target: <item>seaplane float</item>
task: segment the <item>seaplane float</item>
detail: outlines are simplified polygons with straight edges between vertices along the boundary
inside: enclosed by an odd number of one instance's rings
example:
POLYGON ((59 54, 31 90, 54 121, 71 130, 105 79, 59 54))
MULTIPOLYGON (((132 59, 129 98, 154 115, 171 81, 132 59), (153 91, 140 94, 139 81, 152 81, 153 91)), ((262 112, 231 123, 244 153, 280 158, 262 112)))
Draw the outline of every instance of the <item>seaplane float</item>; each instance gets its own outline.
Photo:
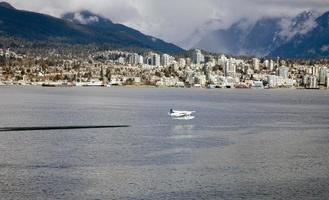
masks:
POLYGON ((196 118, 193 115, 194 112, 195 114, 195 111, 182 111, 171 109, 170 110, 168 114, 170 116, 174 119, 183 120, 190 120, 196 118))

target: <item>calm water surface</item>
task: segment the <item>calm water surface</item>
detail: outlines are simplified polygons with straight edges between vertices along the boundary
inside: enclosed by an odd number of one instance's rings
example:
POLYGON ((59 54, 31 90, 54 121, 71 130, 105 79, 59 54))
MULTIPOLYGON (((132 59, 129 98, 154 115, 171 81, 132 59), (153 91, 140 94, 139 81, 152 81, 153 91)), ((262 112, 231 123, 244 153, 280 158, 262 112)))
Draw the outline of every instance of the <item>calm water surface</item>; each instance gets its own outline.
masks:
POLYGON ((132 127, 117 129, 62 130, 15 132, 0 132, 0 199, 177 199, 329 199, 329 91, 283 90, 210 90, 186 89, 122 88, 52 88, 30 87, 0 87, 0 127, 39 126, 114 125, 128 125, 132 127), (197 111, 195 120, 187 121, 172 120, 167 114, 169 107, 197 111))

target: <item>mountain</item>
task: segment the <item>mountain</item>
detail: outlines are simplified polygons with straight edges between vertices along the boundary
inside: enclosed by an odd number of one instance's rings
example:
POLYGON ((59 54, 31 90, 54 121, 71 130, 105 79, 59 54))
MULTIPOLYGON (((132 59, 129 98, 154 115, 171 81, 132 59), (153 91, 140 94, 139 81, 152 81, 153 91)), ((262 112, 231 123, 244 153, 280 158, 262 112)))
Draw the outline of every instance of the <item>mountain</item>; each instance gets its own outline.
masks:
POLYGON ((140 43, 144 46, 155 50, 170 53, 179 53, 185 51, 179 47, 169 43, 167 43, 157 38, 145 35, 138 31, 121 24, 116 24, 109 20, 101 16, 97 15, 85 10, 85 11, 67 13, 62 16, 62 18, 73 23, 87 26, 96 31, 109 36, 113 35, 121 41, 128 41, 133 42, 140 43))
POLYGON ((243 19, 235 23, 227 29, 222 29, 212 32, 204 38, 198 43, 196 47, 218 52, 236 55, 255 55, 260 56, 267 55, 270 51, 273 46, 276 46, 279 41, 275 40, 276 36, 279 31, 279 26, 280 18, 263 18, 254 23, 247 20, 243 19))
POLYGON ((309 25, 311 30, 304 34, 297 34, 285 44, 272 51, 269 55, 273 57, 276 56, 284 57, 299 58, 308 58, 312 59, 317 58, 329 58, 329 12, 326 12, 315 20, 315 23, 309 25))
POLYGON ((178 42, 178 44, 186 49, 193 49, 198 42, 203 38, 210 32, 218 29, 218 25, 219 26, 224 22, 220 19, 218 18, 214 18, 205 22, 196 28, 193 33, 189 35, 189 36, 178 42))
POLYGON ((240 22, 233 24, 230 28, 225 30, 223 29, 218 30, 214 31, 207 35, 198 42, 195 47, 203 49, 214 52, 231 54, 235 54, 235 55, 239 54, 239 48, 243 35, 243 31, 239 26, 243 24, 243 20, 240 21, 240 22))
POLYGON ((138 31, 123 25, 114 23, 107 19, 87 11, 75 13, 69 13, 63 16, 63 19, 57 18, 51 16, 33 12, 18 10, 16 9, 6 2, 2 2, 0 5, 0 36, 5 37, 12 37, 22 39, 36 43, 41 42, 45 43, 50 42, 58 44, 100 44, 98 45, 108 44, 112 46, 126 48, 137 48, 150 49, 161 52, 170 53, 178 53, 184 51, 184 50, 177 46, 154 37, 146 35, 138 31))
POLYGON ((6 2, 0 2, 0 7, 8 8, 9 9, 14 9, 12 10, 16 9, 8 3, 6 2))
POLYGON ((245 38, 243 42, 243 47, 242 45, 244 52, 242 53, 246 54, 248 53, 251 55, 263 56, 268 54, 272 51, 271 50, 281 45, 285 41, 279 36, 280 30, 280 25, 282 18, 264 18, 260 20, 256 22, 256 23, 249 33, 245 38))
POLYGON ((307 34, 316 26, 315 19, 315 15, 311 12, 306 11, 292 18, 290 17, 265 17, 260 19, 255 22, 251 22, 245 19, 240 20, 227 29, 220 29, 210 33, 199 42, 195 47, 217 52, 238 55, 250 55, 263 56, 272 55, 272 52, 275 51, 290 41, 294 38, 307 34))

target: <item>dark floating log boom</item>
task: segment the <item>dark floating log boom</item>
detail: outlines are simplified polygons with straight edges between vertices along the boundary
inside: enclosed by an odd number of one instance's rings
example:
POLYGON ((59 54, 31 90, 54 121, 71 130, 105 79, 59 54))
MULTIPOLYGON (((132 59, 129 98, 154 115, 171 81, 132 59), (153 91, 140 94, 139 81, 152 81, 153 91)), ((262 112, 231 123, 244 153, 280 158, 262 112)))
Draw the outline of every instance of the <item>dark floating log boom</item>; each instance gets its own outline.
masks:
POLYGON ((4 127, 0 128, 0 132, 5 132, 24 131, 28 131, 51 130, 66 130, 85 129, 101 129, 120 128, 124 128, 131 127, 128 125, 108 125, 106 126, 53 126, 35 127, 4 127))

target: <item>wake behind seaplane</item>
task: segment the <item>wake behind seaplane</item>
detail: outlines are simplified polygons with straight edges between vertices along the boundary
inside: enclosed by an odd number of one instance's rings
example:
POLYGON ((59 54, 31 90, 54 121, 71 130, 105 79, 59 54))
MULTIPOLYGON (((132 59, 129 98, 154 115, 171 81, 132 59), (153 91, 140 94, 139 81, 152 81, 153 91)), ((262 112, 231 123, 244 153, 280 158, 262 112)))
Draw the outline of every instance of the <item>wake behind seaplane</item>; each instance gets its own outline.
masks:
POLYGON ((169 114, 168 112, 169 116, 176 118, 174 119, 192 119, 195 117, 191 115, 196 112, 194 111, 182 111, 171 109, 170 108, 169 114))

